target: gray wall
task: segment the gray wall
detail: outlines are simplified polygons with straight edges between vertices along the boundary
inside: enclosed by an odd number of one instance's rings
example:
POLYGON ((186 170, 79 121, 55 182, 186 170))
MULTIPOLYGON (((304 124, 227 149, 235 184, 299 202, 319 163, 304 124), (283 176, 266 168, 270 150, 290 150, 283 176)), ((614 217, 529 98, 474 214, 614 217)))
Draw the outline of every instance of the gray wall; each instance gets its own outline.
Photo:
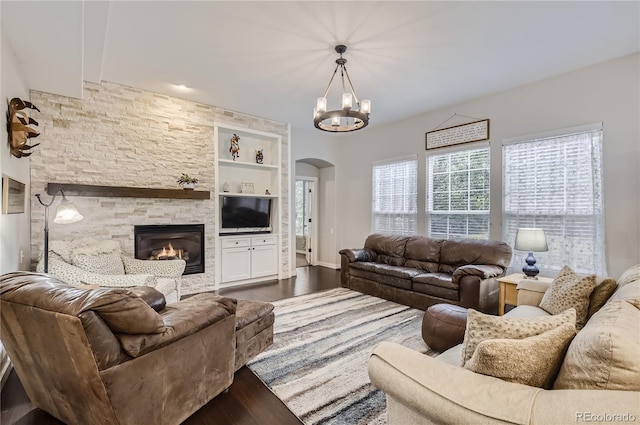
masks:
POLYGON ((640 262, 640 81, 640 55, 634 54, 626 57, 585 68, 573 72, 420 115, 388 125, 369 128, 340 140, 341 149, 337 165, 337 199, 340 216, 338 223, 339 247, 360 247, 371 229, 371 165, 375 161, 417 153, 419 157, 419 193, 424 194, 425 168, 424 132, 432 130, 455 113, 475 117, 490 119, 491 133, 490 143, 491 161, 491 238, 501 239, 502 178, 501 147, 502 139, 603 121, 604 131, 603 157, 607 271, 612 276, 617 277, 628 267, 640 262))

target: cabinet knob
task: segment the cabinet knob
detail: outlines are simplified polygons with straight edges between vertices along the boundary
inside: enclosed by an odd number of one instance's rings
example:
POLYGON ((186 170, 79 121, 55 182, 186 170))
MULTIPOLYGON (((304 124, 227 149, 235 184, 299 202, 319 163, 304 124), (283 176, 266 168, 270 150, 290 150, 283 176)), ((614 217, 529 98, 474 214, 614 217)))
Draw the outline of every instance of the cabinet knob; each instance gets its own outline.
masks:
POLYGON ((266 240, 263 240, 263 243, 266 243, 266 240))
POLYGON ((235 242, 236 246, 239 242, 237 241, 235 242))

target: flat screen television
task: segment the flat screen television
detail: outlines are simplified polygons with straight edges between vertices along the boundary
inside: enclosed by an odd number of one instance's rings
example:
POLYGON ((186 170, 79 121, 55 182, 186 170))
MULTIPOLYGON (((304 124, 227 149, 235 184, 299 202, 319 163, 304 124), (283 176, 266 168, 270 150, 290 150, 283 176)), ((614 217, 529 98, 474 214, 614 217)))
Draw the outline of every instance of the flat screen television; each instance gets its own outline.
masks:
POLYGON ((221 233, 262 233, 271 231, 271 224, 270 219, 272 198, 249 197, 239 196, 222 196, 221 221, 221 233))

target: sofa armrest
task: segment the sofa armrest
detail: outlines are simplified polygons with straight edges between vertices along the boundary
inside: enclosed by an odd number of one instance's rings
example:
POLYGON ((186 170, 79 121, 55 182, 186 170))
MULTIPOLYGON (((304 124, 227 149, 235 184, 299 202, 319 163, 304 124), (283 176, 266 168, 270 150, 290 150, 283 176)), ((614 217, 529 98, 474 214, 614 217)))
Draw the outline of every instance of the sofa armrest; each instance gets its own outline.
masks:
POLYGON ((371 382, 393 400, 389 405, 389 418, 402 417, 404 413, 393 410, 400 409, 416 414, 425 419, 423 423, 457 424, 462 423, 498 423, 529 424, 530 414, 537 395, 544 390, 514 383, 506 382, 499 379, 475 373, 465 369, 422 354, 395 343, 383 342, 376 346, 368 362, 368 370, 371 382))
POLYGON ((375 253, 367 249, 343 249, 339 251, 339 254, 347 258, 349 262, 366 262, 375 261, 375 253))
POLYGON ((459 267, 453 272, 452 279, 453 283, 459 284, 461 278, 465 276, 476 276, 482 279, 486 279, 498 277, 504 274, 504 268, 499 266, 491 265, 464 265, 459 267))
POLYGON ((169 277, 176 278, 181 277, 186 265, 185 260, 177 259, 173 260, 153 261, 136 259, 124 256, 121 256, 125 271, 126 274, 150 274, 159 277, 169 277))
POLYGON ((517 305, 528 305, 537 307, 540 303, 545 293, 552 283, 537 280, 527 279, 523 279, 518 283, 517 288, 518 293, 517 298, 517 305))
POLYGON ((132 357, 138 357, 165 346, 173 342, 197 332, 205 327, 222 320, 227 317, 235 314, 237 303, 235 299, 217 296, 212 294, 202 293, 179 302, 169 305, 161 313, 165 328, 162 333, 154 334, 140 334, 136 335, 122 334, 116 334, 124 351, 132 357))

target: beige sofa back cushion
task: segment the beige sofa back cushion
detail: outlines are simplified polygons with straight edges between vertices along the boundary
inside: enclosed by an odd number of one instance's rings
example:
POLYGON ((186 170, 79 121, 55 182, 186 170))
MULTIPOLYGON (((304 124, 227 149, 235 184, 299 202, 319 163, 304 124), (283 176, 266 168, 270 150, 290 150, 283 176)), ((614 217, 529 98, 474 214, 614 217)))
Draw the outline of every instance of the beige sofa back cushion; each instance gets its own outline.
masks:
POLYGON ((640 391, 640 280, 619 289, 612 297, 587 323, 574 339, 570 345, 554 385, 554 389, 596 389, 640 391))

